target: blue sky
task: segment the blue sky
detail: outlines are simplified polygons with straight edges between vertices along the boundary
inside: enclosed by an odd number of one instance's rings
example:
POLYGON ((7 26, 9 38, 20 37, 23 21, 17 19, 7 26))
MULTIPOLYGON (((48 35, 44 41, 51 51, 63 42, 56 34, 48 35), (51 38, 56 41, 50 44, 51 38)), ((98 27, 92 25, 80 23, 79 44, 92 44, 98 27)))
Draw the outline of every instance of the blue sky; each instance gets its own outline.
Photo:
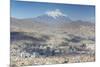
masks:
POLYGON ((60 12, 65 15, 66 15, 72 19, 74 20, 78 20, 93 21, 94 23, 95 19, 95 6, 85 5, 79 5, 65 4, 59 4, 55 3, 57 4, 51 3, 47 3, 33 2, 25 2, 19 1, 11 0, 11 17, 14 17, 22 19, 25 18, 33 18, 44 14, 51 11, 52 12, 56 10, 60 10, 58 11, 60 12))

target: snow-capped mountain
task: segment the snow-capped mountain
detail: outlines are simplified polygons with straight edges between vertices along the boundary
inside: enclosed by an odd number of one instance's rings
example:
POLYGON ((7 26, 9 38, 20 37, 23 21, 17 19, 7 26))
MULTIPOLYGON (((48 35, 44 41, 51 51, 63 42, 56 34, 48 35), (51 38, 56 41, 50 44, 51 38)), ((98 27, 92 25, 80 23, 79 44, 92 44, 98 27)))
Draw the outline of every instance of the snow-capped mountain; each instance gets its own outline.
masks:
POLYGON ((58 9, 51 11, 44 12, 46 13, 42 15, 34 18, 33 21, 39 22, 51 25, 51 24, 54 25, 68 23, 73 21, 65 14, 58 9))
POLYGON ((51 24, 60 24, 72 22, 72 21, 69 17, 63 16, 56 16, 56 17, 45 14, 46 15, 39 16, 33 19, 35 21, 45 23, 50 25, 51 24))

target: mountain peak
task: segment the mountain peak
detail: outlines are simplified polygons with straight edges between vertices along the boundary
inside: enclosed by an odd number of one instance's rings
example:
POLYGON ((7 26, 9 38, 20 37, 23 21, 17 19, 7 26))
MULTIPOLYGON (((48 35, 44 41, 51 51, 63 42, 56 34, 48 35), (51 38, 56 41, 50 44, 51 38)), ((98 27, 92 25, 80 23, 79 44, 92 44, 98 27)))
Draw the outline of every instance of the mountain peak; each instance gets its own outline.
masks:
POLYGON ((63 13, 58 9, 50 11, 47 11, 45 14, 55 19, 58 17, 63 16, 67 16, 67 15, 63 13))

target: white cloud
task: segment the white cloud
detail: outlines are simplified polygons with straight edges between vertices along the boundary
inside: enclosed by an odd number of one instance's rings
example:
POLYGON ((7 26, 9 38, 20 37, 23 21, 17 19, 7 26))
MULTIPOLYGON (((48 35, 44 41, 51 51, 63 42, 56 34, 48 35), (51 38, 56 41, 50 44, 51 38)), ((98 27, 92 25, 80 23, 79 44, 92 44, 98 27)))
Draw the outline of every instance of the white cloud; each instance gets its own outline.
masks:
POLYGON ((46 13, 47 15, 52 17, 56 19, 56 17, 63 16, 67 16, 67 15, 63 13, 58 9, 51 11, 47 11, 46 13))

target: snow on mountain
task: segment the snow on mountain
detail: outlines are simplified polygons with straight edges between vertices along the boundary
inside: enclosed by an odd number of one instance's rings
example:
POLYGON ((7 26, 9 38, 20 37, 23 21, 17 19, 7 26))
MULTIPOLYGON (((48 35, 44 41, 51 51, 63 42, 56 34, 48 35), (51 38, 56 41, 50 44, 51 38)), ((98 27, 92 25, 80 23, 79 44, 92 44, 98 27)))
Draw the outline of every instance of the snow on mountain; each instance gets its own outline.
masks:
POLYGON ((52 11, 48 11, 45 13, 49 16, 53 17, 55 19, 58 17, 63 16, 67 16, 67 15, 63 13, 58 9, 52 11))

